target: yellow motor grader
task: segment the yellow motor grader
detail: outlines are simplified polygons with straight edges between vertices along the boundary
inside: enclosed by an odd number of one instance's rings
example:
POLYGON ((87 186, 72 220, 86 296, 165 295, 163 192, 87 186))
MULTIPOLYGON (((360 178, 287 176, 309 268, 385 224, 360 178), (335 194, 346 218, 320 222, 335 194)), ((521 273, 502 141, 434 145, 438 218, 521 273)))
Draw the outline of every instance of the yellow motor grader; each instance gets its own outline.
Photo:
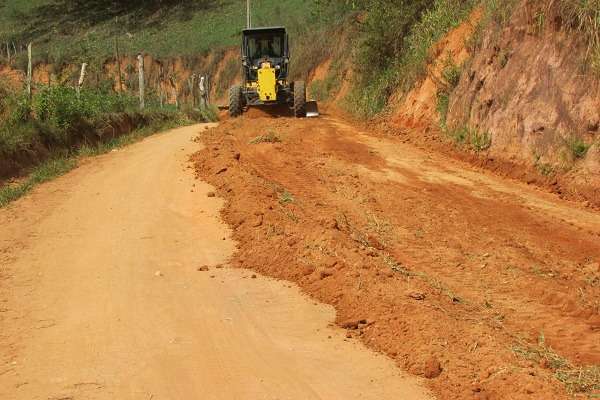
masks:
POLYGON ((319 116, 316 101, 306 101, 306 87, 304 81, 289 82, 288 77, 290 62, 288 36, 284 27, 263 27, 261 28, 250 28, 242 30, 242 44, 241 49, 243 77, 243 84, 230 87, 229 98, 229 114, 233 117, 239 116, 250 106, 288 105, 295 117, 310 117, 319 116))

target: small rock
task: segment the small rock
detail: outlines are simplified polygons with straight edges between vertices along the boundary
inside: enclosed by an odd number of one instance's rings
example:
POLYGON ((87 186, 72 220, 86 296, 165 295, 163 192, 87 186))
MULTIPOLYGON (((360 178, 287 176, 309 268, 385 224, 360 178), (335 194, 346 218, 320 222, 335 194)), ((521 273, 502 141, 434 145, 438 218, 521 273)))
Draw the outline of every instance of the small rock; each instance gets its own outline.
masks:
POLYGON ((314 271, 313 267, 305 266, 302 269, 302 275, 305 276, 311 275, 314 271))
POLYGON ((260 227, 263 223, 263 217, 262 215, 258 215, 254 220, 251 225, 253 227, 260 227))
POLYGON ((224 167, 220 169, 214 174, 218 175, 227 171, 229 169, 226 167, 224 167))
POLYGON ((209 267, 207 266, 201 266, 197 268, 197 271, 202 272, 204 272, 209 271, 209 267))
POLYGON ((525 390, 527 394, 533 394, 535 392, 535 388, 532 384, 526 386, 525 390))
POLYGON ((241 155, 239 152, 236 152, 233 157, 235 160, 239 160, 241 155))
POLYGON ((156 271, 154 275, 157 277, 159 277, 163 276, 162 272, 160 271, 156 271))
POLYGON ((341 323, 340 324, 341 327, 345 329, 351 329, 353 330, 358 329, 360 322, 360 320, 348 320, 341 323))
POLYGON ((334 272, 330 269, 325 269, 321 270, 319 275, 321 279, 323 279, 333 275, 334 272))
POLYGON ((369 235, 367 239, 369 246, 370 246, 378 250, 383 250, 385 247, 375 236, 371 235, 369 235))
POLYGON ((298 239, 294 237, 293 237, 289 239, 287 243, 290 247, 294 246, 298 241, 298 239))
POLYGON ((207 197, 211 198, 216 196, 215 192, 211 192, 213 191, 207 193, 207 197))
POLYGON ((424 300, 426 297, 427 296, 423 293, 419 292, 411 292, 406 295, 409 297, 416 300, 424 300))
POLYGON ((424 367, 424 374, 425 378, 429 379, 433 379, 437 377, 441 374, 442 370, 442 369, 441 365, 439 361, 436 357, 432 356, 425 362, 424 367))
POLYGON ((252 274, 251 277, 251 279, 256 279, 257 277, 257 275, 256 274, 252 274))

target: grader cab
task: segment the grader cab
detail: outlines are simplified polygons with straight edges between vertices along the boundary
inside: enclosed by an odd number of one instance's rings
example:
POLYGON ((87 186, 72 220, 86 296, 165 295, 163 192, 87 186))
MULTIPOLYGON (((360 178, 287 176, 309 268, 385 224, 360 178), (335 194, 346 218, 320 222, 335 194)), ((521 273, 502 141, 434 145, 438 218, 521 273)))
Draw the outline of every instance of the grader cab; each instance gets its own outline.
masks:
POLYGON ((242 30, 242 49, 241 47, 243 81, 242 85, 234 85, 229 91, 229 114, 233 117, 239 116, 250 106, 288 105, 296 117, 318 116, 316 102, 307 102, 305 81, 289 82, 288 77, 290 62, 288 36, 284 27, 265 27, 263 28, 251 28, 242 30))

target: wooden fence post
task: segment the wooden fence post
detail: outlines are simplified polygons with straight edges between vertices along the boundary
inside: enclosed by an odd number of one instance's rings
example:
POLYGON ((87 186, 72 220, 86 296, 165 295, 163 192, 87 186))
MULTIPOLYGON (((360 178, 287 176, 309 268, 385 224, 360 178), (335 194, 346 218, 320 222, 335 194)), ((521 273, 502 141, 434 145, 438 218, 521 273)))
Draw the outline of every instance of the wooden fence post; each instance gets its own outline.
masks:
POLYGON ((138 55, 138 65, 139 87, 139 94, 140 106, 140 110, 143 110, 145 107, 145 103, 144 94, 145 90, 144 83, 144 61, 143 54, 141 53, 139 54, 138 55))
POLYGON ((116 60, 118 72, 118 78, 119 92, 122 93, 123 91, 123 85, 121 71, 121 65, 119 47, 118 42, 118 38, 119 37, 115 36, 115 42, 116 60))
POLYGON ((85 79, 87 63, 82 63, 79 80, 78 83, 76 90, 77 90, 77 95, 79 99, 81 88, 83 85, 85 79))
POLYGON ((32 91, 32 43, 30 42, 27 47, 28 55, 27 79, 27 94, 31 99, 32 91))
POLYGON ((163 99, 163 88, 164 72, 162 62, 159 66, 159 75, 158 79, 159 95, 160 108, 162 109, 164 100, 163 99))
POLYGON ((172 87, 173 96, 175 100, 175 105, 178 110, 179 108, 178 94, 176 84, 174 79, 172 75, 169 79, 172 87))

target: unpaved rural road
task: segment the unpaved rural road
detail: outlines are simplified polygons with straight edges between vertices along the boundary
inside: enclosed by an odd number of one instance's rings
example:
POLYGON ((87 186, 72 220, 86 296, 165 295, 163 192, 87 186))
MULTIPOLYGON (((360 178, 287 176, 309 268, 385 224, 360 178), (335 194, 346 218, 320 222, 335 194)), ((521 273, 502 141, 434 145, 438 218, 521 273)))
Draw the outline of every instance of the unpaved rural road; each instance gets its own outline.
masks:
POLYGON ((418 380, 403 374, 389 359, 371 352, 356 341, 346 339, 343 330, 329 326, 334 317, 333 309, 311 301, 294 286, 262 277, 253 279, 249 271, 214 267, 226 261, 234 249, 227 227, 220 222, 218 211, 223 201, 206 196, 212 187, 195 180, 186 160, 200 146, 191 139, 207 126, 196 125, 160 134, 121 150, 88 160, 73 172, 37 188, 31 195, 0 211, 0 400, 83 399, 139 400, 246 399, 430 399, 418 380), (202 265, 212 266, 208 272, 196 271, 202 265))

